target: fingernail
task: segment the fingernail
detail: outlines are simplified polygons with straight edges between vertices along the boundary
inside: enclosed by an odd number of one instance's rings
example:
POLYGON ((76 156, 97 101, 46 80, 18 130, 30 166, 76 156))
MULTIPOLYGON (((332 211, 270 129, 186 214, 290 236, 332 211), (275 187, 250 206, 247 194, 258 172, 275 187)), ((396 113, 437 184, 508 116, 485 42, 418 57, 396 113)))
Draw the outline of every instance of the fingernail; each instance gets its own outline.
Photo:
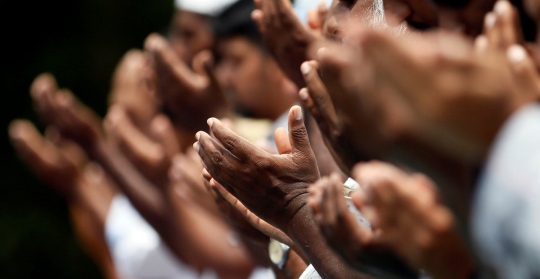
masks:
POLYGON ((325 56, 327 52, 327 48, 326 47, 322 47, 318 49, 317 54, 319 59, 320 59, 325 56))
POLYGON ((198 142, 195 142, 193 145, 193 147, 198 154, 200 147, 200 146, 198 142))
POLYGON ((207 121, 208 126, 211 128, 213 124, 213 119, 211 118, 210 117, 207 121))
POLYGON ((196 140, 199 141, 201 132, 197 132, 195 136, 196 140))
POLYGON ((298 121, 302 119, 302 112, 300 107, 298 106, 294 106, 293 109, 293 117, 298 121))
POLYGON ((307 92, 307 89, 306 88, 302 88, 299 92, 299 96, 301 100, 307 100, 309 96, 307 92))
POLYGON ((503 14, 508 12, 511 8, 511 6, 509 2, 505 0, 499 0, 495 5, 494 10, 497 15, 503 15, 503 14))
POLYGON ((509 47, 507 51, 507 55, 509 60, 514 63, 518 63, 524 60, 526 56, 526 52, 524 48, 522 46, 518 45, 513 45, 509 47))
POLYGON ((310 65, 306 62, 304 62, 301 66, 301 72, 305 75, 310 74, 308 73, 312 70, 311 69, 310 65))
POLYGON ((488 47, 488 42, 489 44, 487 37, 482 35, 482 36, 477 37, 475 44, 476 51, 480 53, 482 53, 486 51, 488 47))
POLYGON ((496 15, 492 12, 491 12, 487 14, 485 18, 485 26, 490 29, 494 27, 496 20, 496 15))

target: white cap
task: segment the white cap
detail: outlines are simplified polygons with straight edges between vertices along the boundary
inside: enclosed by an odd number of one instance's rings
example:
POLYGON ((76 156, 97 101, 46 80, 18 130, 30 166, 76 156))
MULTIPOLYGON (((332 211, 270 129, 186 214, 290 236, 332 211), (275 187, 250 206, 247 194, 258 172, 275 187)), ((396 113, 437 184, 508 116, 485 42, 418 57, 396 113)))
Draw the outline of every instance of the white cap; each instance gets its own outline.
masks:
POLYGON ((238 0, 175 0, 175 6, 177 9, 191 12, 203 15, 210 16, 216 16, 225 10, 238 0))

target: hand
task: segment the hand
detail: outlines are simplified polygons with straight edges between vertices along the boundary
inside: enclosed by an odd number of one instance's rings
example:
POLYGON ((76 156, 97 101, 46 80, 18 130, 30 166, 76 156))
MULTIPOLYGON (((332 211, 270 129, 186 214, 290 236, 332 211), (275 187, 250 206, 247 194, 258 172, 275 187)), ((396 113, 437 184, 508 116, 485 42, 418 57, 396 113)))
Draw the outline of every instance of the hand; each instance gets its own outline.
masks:
POLYGON ((518 11, 507 0, 499 0, 494 7, 494 11, 485 15, 484 33, 476 38, 474 44, 476 52, 482 54, 488 51, 499 51, 506 52, 509 63, 509 67, 519 92, 536 92, 537 96, 540 96, 540 78, 537 71, 538 67, 535 63, 533 57, 535 53, 529 53, 524 46, 524 40, 520 25, 518 11))
POLYGON ((101 121, 97 115, 90 109, 80 103, 70 91, 66 90, 58 90, 53 76, 46 74, 42 74, 35 79, 31 87, 31 95, 33 100, 36 105, 37 110, 48 124, 58 129, 62 136, 72 140, 78 144, 87 151, 95 148, 96 143, 104 137, 101 128, 101 121))
POLYGON ((379 241, 390 247, 395 251, 412 266, 418 269, 424 269, 435 278, 469 278, 474 271, 474 263, 457 230, 455 221, 451 213, 440 201, 436 192, 434 183, 423 175, 417 174, 409 175, 389 164, 377 162, 372 162, 357 165, 354 170, 354 178, 365 188, 366 194, 353 194, 361 208, 362 212, 370 212, 369 219, 380 228, 379 241))
MULTIPOLYGON (((369 159, 369 157, 363 150, 368 149, 361 144, 368 133, 366 129, 357 129, 359 122, 355 119, 350 119, 347 114, 337 113, 327 88, 321 79, 318 72, 319 68, 318 62, 312 60, 302 64, 301 68, 307 87, 300 90, 299 95, 303 105, 312 115, 321 131, 324 141, 332 155, 344 173, 349 173, 354 165, 358 162, 369 159)), ((333 91, 343 90, 340 86, 335 86, 333 91)), ((331 76, 326 79, 329 80, 336 76, 331 76)), ((336 84, 334 81, 330 83, 336 84)))
POLYGON ((306 59, 306 52, 309 45, 317 39, 317 32, 313 32, 307 29, 300 21, 294 13, 289 0, 256 0, 255 2, 257 9, 253 11, 252 18, 257 24, 274 58, 283 71, 299 88, 304 86, 304 82, 298 68, 306 59))
POLYGON ((206 119, 212 116, 223 117, 228 113, 227 101, 213 73, 210 65, 212 57, 209 51, 204 51, 196 55, 193 62, 193 71, 177 56, 167 41, 162 37, 156 34, 152 34, 146 39, 145 48, 151 55, 155 71, 155 75, 153 79, 155 86, 156 93, 163 103, 164 109, 174 123, 188 131, 196 131, 202 129, 205 125, 206 119))
MULTIPOLYGON (((319 224, 321 231, 329 245, 351 266, 357 270, 370 275, 383 278, 417 278, 416 272, 412 270, 396 256, 389 252, 389 249, 379 240, 380 230, 373 231, 369 228, 364 227, 358 223, 355 216, 350 212, 343 195, 343 187, 339 175, 335 174, 328 178, 323 178, 310 187, 310 197, 309 202, 313 210, 315 217, 319 224)), ((362 190, 358 190, 354 192, 362 192, 362 190)))
POLYGON ((289 113, 289 144, 283 144, 282 140, 287 137, 285 131, 281 129, 276 134, 276 143, 280 150, 281 155, 272 155, 257 148, 228 129, 227 130, 219 120, 213 118, 208 121, 213 137, 203 132, 199 132, 196 136, 198 140, 193 146, 202 159, 206 169, 213 177, 255 214, 283 231, 287 233, 290 220, 294 217, 296 213, 306 205, 307 191, 308 186, 320 178, 315 158, 310 146, 300 107, 294 106, 289 113))
POLYGON ((172 157, 180 151, 172 125, 167 117, 161 115, 155 116, 150 125, 150 133, 153 135, 146 135, 135 126, 122 107, 118 106, 112 106, 104 122, 104 126, 108 134, 112 137, 129 160, 138 170, 154 184, 160 187, 167 187, 169 182, 167 175, 171 166, 172 157))
POLYGON ((231 194, 220 184, 214 180, 210 177, 209 185, 211 188, 221 200, 226 202, 239 213, 241 217, 245 219, 249 224, 267 236, 274 239, 291 247, 296 247, 295 243, 282 231, 271 225, 254 214, 248 209, 235 197, 231 194))
POLYGON ((183 153, 179 153, 175 154, 172 160, 172 165, 169 171, 169 178, 174 189, 174 193, 182 197, 183 200, 188 200, 214 214, 219 215, 220 213, 215 201, 212 197, 210 188, 205 186, 205 180, 202 178, 204 169, 201 161, 197 153, 192 148, 183 153))
POLYGON ((9 135, 12 143, 18 155, 32 170, 35 174, 65 198, 72 199, 76 193, 76 188, 87 161, 85 154, 76 144, 61 138, 57 131, 53 128, 48 127, 45 138, 41 136, 33 124, 25 120, 14 120, 9 127, 9 135))

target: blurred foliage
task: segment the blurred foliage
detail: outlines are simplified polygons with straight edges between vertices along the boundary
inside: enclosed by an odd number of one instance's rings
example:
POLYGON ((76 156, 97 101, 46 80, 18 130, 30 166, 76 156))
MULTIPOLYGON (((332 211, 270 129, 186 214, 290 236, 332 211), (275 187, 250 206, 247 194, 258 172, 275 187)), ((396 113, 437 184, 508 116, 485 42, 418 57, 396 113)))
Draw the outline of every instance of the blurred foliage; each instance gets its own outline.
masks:
POLYGON ((1 124, 5 131, 0 140, 0 278, 98 278, 102 277, 94 263, 79 247, 73 234, 65 202, 45 185, 36 179, 28 169, 16 158, 7 138, 7 127, 10 121, 16 118, 30 119, 43 128, 32 109, 29 94, 29 87, 33 79, 42 72, 51 72, 57 77, 60 86, 69 88, 81 99, 102 115, 106 110, 106 99, 109 89, 111 75, 118 61, 127 50, 142 47, 145 37, 152 32, 163 32, 167 27, 173 12, 173 0, 60 0, 38 1, 0 0, 1 55, 0 62, 1 124))

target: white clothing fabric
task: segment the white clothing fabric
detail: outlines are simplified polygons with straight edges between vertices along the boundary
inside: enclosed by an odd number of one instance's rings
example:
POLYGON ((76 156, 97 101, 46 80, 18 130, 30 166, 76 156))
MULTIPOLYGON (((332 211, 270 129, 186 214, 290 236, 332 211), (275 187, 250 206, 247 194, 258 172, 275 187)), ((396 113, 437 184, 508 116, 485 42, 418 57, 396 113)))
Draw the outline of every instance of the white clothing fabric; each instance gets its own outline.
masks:
POLYGON ((525 279, 540 278, 540 148, 540 104, 535 103, 519 110, 507 121, 497 137, 490 154, 489 159, 479 183, 473 206, 471 229, 475 244, 480 257, 485 264, 503 278, 516 278, 525 279))
POLYGON ((210 16, 216 16, 225 10, 238 0, 175 0, 175 6, 177 9, 191 12, 203 15, 210 16))

